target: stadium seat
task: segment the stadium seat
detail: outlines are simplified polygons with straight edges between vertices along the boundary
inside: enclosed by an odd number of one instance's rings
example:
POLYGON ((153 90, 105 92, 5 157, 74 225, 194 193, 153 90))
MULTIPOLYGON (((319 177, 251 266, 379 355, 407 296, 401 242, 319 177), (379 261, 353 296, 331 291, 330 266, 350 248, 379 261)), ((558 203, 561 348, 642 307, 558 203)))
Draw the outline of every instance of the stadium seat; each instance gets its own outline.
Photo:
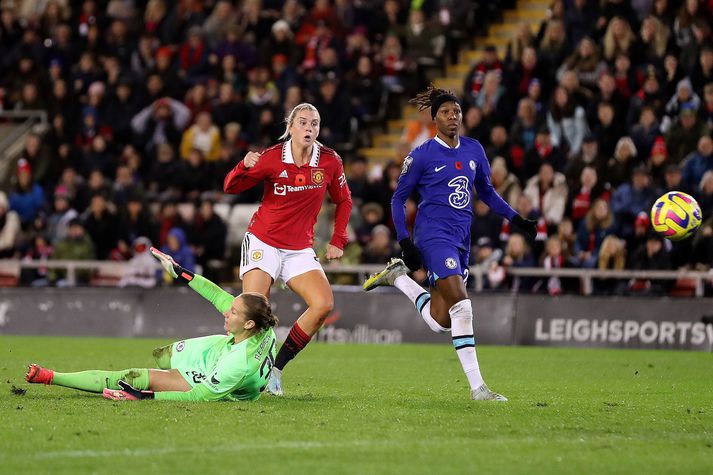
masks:
POLYGON ((230 204, 226 203, 218 202, 220 203, 215 203, 214 208, 214 213, 220 217, 224 222, 227 222, 229 217, 231 208, 230 204))
POLYGON ((240 246, 241 242, 246 231, 249 223, 252 217, 259 207, 260 203, 255 203, 253 204, 238 204, 234 205, 226 222, 228 230, 228 238, 227 242, 229 247, 240 246))
POLYGON ((180 215, 186 223, 193 223, 195 218, 196 208, 193 202, 185 202, 177 204, 177 210, 180 215))

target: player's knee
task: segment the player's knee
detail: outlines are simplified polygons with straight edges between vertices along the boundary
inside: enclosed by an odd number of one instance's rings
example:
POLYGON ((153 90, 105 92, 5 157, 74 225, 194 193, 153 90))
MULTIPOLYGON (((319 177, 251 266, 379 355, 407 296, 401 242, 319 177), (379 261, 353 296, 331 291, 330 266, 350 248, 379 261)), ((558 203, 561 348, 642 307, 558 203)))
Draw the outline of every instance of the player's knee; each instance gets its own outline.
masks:
POLYGON ((471 319, 472 321, 473 315, 472 306, 469 299, 464 299, 459 301, 450 307, 449 311, 449 315, 452 320, 457 319, 471 319))
POLYGON ((153 356, 157 364, 160 369, 166 369, 170 368, 171 348, 171 344, 166 346, 160 347, 153 350, 153 356))
POLYGON ((321 298, 314 301, 309 306, 318 317, 321 324, 332 311, 334 307, 334 302, 332 298, 321 298))

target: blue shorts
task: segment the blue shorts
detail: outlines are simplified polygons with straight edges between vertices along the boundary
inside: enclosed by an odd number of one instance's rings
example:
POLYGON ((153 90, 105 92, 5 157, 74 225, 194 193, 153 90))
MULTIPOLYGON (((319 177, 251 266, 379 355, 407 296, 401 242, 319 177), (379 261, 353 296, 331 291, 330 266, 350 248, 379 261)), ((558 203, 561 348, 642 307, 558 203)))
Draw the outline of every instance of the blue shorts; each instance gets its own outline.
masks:
POLYGON ((458 275, 462 276, 464 283, 467 283, 469 272, 468 264, 470 251, 469 248, 464 249, 452 243, 445 241, 431 241, 419 243, 418 247, 423 260, 424 267, 427 272, 430 287, 436 287, 437 280, 454 275, 458 275))

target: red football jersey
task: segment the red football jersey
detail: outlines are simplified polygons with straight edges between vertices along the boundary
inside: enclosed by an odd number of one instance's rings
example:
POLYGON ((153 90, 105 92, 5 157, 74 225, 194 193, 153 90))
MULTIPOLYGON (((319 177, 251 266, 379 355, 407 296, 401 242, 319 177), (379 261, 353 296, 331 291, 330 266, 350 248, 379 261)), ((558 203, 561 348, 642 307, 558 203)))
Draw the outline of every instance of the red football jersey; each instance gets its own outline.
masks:
POLYGON ((242 161, 225 177, 224 188, 225 193, 237 194, 264 181, 263 202, 251 220, 247 230, 264 242, 279 249, 298 250, 312 247, 314 227, 327 190, 336 207, 333 237, 330 243, 342 250, 347 242, 346 230, 352 207, 351 195, 346 180, 341 159, 335 151, 315 142, 310 161, 301 167, 295 165, 290 146, 291 139, 263 150, 257 164, 247 170, 242 161))

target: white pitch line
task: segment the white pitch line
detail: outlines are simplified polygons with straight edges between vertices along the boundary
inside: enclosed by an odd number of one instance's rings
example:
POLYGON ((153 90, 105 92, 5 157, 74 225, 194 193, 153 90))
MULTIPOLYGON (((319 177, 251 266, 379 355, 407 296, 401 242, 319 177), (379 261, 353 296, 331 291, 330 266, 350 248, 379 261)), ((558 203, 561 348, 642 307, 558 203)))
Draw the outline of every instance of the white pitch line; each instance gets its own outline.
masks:
MULTIPOLYGON (((34 453, 34 458, 41 459, 66 458, 89 458, 123 456, 149 456, 164 455, 176 453, 199 452, 223 452, 246 451, 270 449, 296 449, 300 450, 311 449, 351 447, 358 446, 363 447, 404 445, 404 442, 398 442, 386 440, 357 440, 346 442, 328 442, 290 441, 256 444, 232 444, 228 446, 196 447, 166 447, 127 449, 102 451, 98 450, 75 450, 40 452, 34 453)), ((421 444, 418 442, 408 442, 409 446, 414 443, 421 444)))

